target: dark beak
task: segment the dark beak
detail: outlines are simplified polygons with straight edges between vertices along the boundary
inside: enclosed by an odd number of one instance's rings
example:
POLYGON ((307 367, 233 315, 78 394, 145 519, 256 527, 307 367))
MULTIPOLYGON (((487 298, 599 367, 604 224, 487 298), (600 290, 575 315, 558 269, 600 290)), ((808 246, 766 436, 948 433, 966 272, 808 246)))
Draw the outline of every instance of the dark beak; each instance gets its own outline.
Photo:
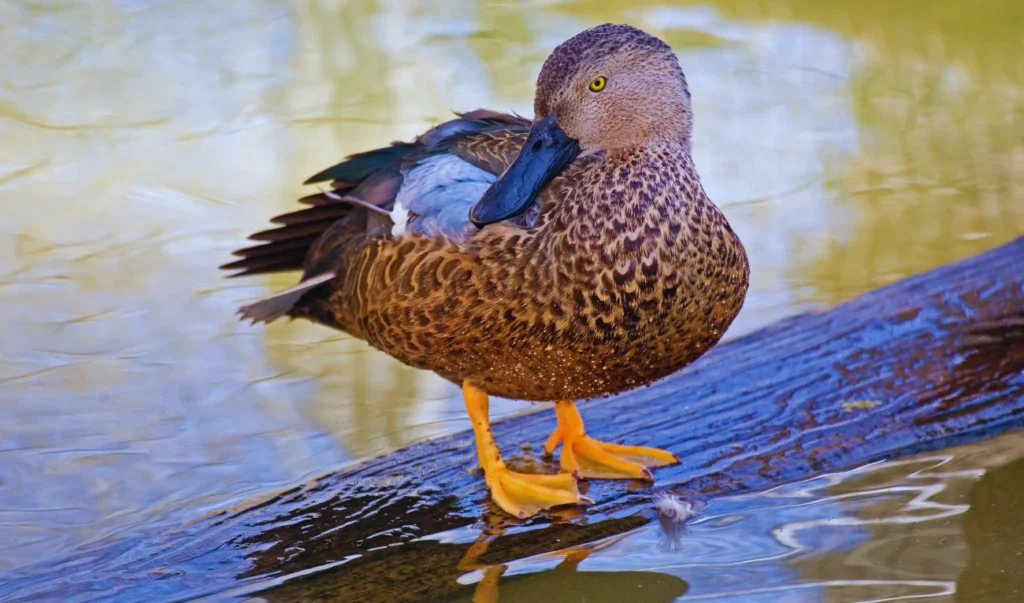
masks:
POLYGON ((516 216, 526 211, 542 189, 574 160, 580 151, 577 141, 568 137, 558 124, 552 114, 533 124, 526 141, 515 160, 472 207, 469 212, 469 218, 478 228, 516 216))

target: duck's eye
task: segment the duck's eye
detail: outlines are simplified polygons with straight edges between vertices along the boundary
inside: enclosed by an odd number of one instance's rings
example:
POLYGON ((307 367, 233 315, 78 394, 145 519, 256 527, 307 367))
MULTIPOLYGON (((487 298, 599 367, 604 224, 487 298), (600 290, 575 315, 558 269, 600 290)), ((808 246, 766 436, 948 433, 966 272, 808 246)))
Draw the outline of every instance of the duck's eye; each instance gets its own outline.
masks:
POLYGON ((607 80, 604 76, 599 76, 589 84, 589 89, 593 92, 599 92, 605 88, 607 80))

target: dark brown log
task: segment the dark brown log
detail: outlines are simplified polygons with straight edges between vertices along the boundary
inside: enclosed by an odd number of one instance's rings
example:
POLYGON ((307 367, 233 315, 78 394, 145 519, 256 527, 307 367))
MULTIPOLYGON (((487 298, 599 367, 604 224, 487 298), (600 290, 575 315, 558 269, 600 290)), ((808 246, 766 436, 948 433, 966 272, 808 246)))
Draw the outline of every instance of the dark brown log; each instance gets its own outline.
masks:
MULTIPOLYGON (((1024 426, 1024 237, 992 251, 897 283, 818 314, 796 317, 718 347, 696 364, 646 389, 579 405, 591 434, 597 438, 663 447, 677 453, 684 461, 674 467, 657 470, 655 486, 615 481, 590 482, 586 493, 598 502, 584 512, 571 510, 534 518, 524 525, 506 519, 508 529, 494 539, 478 562, 494 565, 631 530, 653 519, 650 497, 657 489, 671 488, 701 498, 757 490, 822 472, 978 439, 1024 426)), ((107 563, 99 576, 81 574, 97 589, 115 582, 146 598, 161 589, 188 588, 186 578, 164 579, 159 589, 114 573, 129 568, 146 576, 146 567, 179 572, 212 588, 231 581, 267 586, 267 578, 278 578, 280 584, 259 593, 266 600, 427 601, 470 596, 473 587, 455 583, 466 568, 459 565, 470 544, 446 544, 420 538, 482 522, 481 528, 502 532, 477 469, 472 437, 468 432, 420 443, 323 478, 308 487, 285 492, 258 506, 220 515, 170 535, 161 536, 166 553, 157 558, 107 563)), ((496 423, 494 432, 507 453, 525 442, 537 449, 554 426, 553 412, 545 410, 496 423)), ((685 584, 663 584, 668 601, 685 590, 685 584)), ((520 454, 519 462, 545 464, 536 455, 520 454)))

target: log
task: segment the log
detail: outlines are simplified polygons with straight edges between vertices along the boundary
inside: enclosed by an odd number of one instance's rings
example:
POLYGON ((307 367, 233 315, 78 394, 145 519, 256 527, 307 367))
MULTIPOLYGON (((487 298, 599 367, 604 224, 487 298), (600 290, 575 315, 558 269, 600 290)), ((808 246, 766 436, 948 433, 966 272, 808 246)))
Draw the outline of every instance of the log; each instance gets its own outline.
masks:
MULTIPOLYGON (((579 405, 591 434, 598 438, 667 448, 683 459, 680 465, 656 470, 654 486, 620 481, 589 481, 585 492, 597 502, 586 510, 561 510, 523 522, 504 518, 491 506, 476 461, 472 434, 465 432, 428 441, 358 464, 240 511, 216 515, 177 532, 160 536, 163 553, 154 559, 129 560, 135 573, 154 567, 204 580, 211 593, 229 583, 272 601, 425 601, 472 597, 473 586, 456 583, 471 556, 483 568, 620 534, 655 519, 650 500, 656 490, 669 488, 690 497, 711 497, 762 489, 859 464, 985 438, 1024 425, 1024 237, 991 251, 896 283, 820 313, 800 315, 717 347, 690 367, 650 387, 579 405), (490 543, 467 556, 473 543, 428 537, 477 525, 490 543)), ((539 411, 495 423, 494 434, 507 453, 525 442, 535 451, 514 455, 513 463, 554 472, 558 464, 539 458, 537 450, 555 425, 554 413, 542 406, 539 411)), ((158 590, 117 574, 117 583, 144 599, 158 590)), ((685 584, 658 583, 668 601, 685 591, 685 584)), ((185 578, 164 579, 161 589, 187 588, 185 578)), ((101 576, 83 574, 78 579, 102 589, 101 576)), ((103 573, 113 582, 118 563, 107 563, 103 573)), ((631 576, 638 583, 654 576, 631 576)))

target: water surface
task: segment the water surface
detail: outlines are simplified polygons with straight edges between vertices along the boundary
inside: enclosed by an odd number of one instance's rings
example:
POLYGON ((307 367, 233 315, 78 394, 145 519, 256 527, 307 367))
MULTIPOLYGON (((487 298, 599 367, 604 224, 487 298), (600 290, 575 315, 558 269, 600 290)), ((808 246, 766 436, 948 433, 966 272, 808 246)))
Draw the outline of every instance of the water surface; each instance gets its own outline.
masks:
MULTIPOLYGON (((476 592, 486 572, 502 572, 497 589, 502 601, 658 601, 775 602, 960 601, 1017 602, 1024 592, 1022 525, 1015 510, 1024 499, 1024 434, 1017 432, 985 442, 858 467, 761 492, 712 500, 689 524, 657 523, 594 543, 466 574, 460 579, 476 592)), ((464 537, 470 540, 478 536, 467 529, 464 537)))

